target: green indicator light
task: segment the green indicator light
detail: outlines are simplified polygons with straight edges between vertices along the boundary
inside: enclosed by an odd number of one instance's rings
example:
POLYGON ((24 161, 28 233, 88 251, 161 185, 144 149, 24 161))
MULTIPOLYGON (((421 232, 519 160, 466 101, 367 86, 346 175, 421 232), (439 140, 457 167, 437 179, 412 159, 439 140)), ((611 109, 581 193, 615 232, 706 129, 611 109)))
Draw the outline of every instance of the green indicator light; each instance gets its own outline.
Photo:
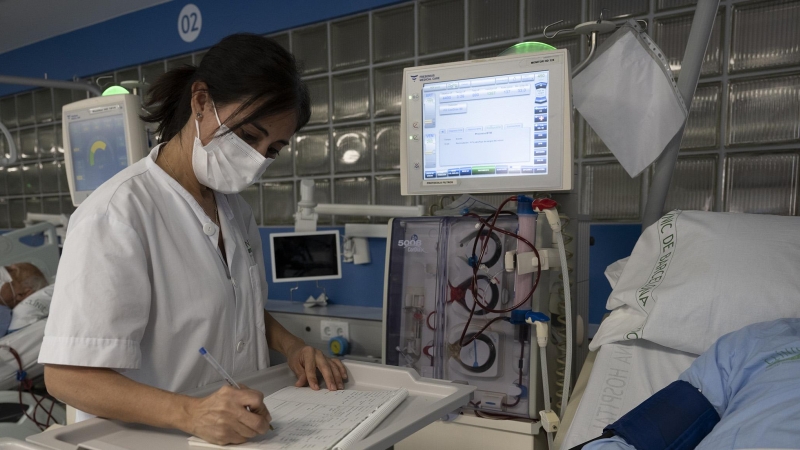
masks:
POLYGON ((129 94, 130 92, 126 89, 120 86, 112 86, 108 88, 102 93, 102 96, 107 96, 125 94, 129 94))
POLYGON ((524 43, 519 43, 503 51, 499 56, 503 56, 507 55, 518 54, 533 53, 545 51, 549 51, 556 50, 556 48, 550 45, 544 43, 538 42, 522 42, 524 43))

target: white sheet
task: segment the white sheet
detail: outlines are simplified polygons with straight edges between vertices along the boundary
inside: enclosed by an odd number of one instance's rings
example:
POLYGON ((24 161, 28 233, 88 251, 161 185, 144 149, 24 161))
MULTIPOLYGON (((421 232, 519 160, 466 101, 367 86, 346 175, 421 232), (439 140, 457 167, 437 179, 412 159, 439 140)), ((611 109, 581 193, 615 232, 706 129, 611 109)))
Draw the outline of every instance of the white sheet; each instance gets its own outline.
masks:
MULTIPOLYGON (((28 372, 28 377, 33 378, 43 373, 43 366, 38 364, 38 358, 39 350, 43 340, 46 319, 42 319, 35 323, 30 325, 0 339, 0 345, 7 345, 13 348, 18 352, 22 359, 25 371, 28 372)), ((16 371, 19 369, 17 363, 11 353, 6 348, 0 348, 0 390, 4 390, 16 388, 17 384, 16 377, 16 371)))
POLYGON ((604 344, 598 352, 587 386, 561 448, 568 449, 599 436, 605 426, 615 421, 654 393, 676 380, 681 373, 695 360, 695 355, 674 350, 643 340, 604 344))

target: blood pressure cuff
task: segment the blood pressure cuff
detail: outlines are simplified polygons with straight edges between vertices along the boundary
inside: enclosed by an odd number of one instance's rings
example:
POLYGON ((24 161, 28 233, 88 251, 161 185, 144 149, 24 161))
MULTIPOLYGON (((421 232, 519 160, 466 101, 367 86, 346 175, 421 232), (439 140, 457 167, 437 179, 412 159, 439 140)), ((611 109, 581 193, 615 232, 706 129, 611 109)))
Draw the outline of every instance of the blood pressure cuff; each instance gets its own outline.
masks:
POLYGON ((614 423, 604 428, 604 434, 612 433, 620 437, 638 450, 673 450, 694 449, 711 431, 721 419, 713 406, 699 390, 686 381, 676 381, 656 393, 614 423))

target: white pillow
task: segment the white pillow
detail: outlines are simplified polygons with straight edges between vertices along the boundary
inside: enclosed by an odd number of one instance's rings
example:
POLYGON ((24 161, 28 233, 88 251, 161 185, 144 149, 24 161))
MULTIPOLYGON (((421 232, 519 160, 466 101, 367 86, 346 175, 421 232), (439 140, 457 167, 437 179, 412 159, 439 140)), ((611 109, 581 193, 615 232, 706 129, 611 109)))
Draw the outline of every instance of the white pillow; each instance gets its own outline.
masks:
POLYGON ((55 285, 51 285, 35 292, 26 298, 12 310, 12 319, 8 329, 9 333, 19 330, 44 318, 48 317, 50 305, 55 285))
POLYGON ((607 308, 613 311, 601 325, 590 346, 593 351, 605 343, 642 338, 666 347, 700 355, 721 336, 750 324, 782 318, 800 318, 800 217, 792 217, 731 213, 718 213, 676 210, 669 213, 647 229, 639 239, 607 303, 607 308))
POLYGON ((609 282, 613 290, 616 285, 630 257, 626 257, 615 262, 608 266, 604 272, 604 274, 609 282))

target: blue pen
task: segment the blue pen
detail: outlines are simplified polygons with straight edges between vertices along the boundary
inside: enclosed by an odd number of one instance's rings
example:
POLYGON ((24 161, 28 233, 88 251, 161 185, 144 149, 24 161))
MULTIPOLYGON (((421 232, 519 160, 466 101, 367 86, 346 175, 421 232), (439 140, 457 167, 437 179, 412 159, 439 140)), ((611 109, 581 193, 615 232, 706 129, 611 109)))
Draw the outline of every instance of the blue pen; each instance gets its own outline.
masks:
MULTIPOLYGON (((236 382, 224 369, 208 351, 202 346, 199 350, 200 354, 213 366, 229 385, 237 389, 242 389, 236 382)), ((270 430, 274 430, 274 427, 270 424, 270 430)), ((250 409, 249 406, 245 406, 249 413, 250 409)))

